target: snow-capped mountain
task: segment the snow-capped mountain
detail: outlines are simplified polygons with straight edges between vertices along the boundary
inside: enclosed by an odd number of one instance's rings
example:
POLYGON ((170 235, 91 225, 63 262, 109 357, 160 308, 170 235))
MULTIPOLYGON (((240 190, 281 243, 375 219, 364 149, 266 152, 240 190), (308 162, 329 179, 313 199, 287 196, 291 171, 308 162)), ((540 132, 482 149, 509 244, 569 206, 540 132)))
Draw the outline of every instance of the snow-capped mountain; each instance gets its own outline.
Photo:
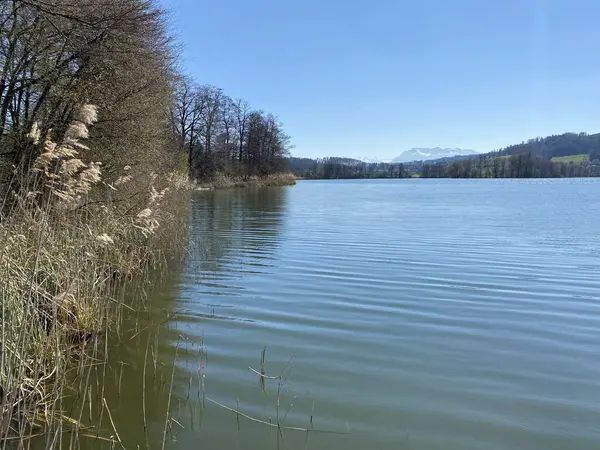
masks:
POLYGON ((370 157, 359 157, 355 159, 357 159, 363 162, 371 164, 371 163, 375 163, 379 164, 380 163, 384 163, 385 161, 378 158, 370 157))
POLYGON ((476 154, 479 153, 473 150, 456 148, 441 148, 437 147, 435 148, 413 148, 404 152, 399 156, 391 161, 394 163, 402 163, 414 161, 425 161, 443 158, 476 154))

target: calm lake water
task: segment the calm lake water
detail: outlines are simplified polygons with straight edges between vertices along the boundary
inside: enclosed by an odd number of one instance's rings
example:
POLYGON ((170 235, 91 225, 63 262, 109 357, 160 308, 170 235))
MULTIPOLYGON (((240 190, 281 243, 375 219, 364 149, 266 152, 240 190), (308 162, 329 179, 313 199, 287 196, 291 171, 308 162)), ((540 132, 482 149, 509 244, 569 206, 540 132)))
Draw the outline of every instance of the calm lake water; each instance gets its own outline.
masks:
POLYGON ((121 439, 127 448, 145 448, 141 406, 144 359, 146 363, 146 402, 149 448, 160 448, 167 418, 166 448, 245 449, 534 449, 600 449, 600 180, 482 180, 300 181, 296 187, 203 192, 194 195, 191 211, 193 251, 188 262, 151 294, 150 309, 141 320, 162 324, 154 334, 144 328, 115 347, 107 376, 112 377, 104 392, 121 439), (224 406, 265 422, 277 423, 279 390, 279 423, 316 431, 278 430, 227 410, 224 406), (283 377, 264 382, 249 367, 261 371, 261 352, 266 345, 266 375, 283 377), (170 415, 165 415, 171 382, 170 415))

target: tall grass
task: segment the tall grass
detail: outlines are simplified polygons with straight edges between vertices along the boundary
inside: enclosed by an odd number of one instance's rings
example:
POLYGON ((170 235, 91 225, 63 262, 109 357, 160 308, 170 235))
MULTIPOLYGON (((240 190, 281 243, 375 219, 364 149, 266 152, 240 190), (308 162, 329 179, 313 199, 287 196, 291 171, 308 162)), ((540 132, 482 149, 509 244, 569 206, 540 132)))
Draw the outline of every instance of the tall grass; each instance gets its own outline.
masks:
POLYGON ((84 161, 82 155, 92 153, 83 143, 97 115, 94 106, 84 106, 60 144, 40 135, 35 126, 30 134, 31 145, 39 145, 43 150, 26 173, 15 177, 3 200, 4 214, 0 222, 0 293, 1 313, 0 346, 0 441, 5 443, 15 441, 25 447, 28 437, 46 433, 50 438, 48 448, 59 446, 65 426, 79 430, 82 426, 81 417, 67 417, 61 408, 63 398, 75 379, 79 384, 77 391, 86 392, 91 368, 99 354, 104 352, 102 337, 117 328, 120 309, 126 306, 120 300, 125 281, 146 274, 148 269, 161 265, 176 246, 182 243, 185 200, 184 192, 191 188, 184 176, 176 174, 137 176, 134 169, 124 166, 121 178, 110 184, 102 179, 102 163, 84 161))

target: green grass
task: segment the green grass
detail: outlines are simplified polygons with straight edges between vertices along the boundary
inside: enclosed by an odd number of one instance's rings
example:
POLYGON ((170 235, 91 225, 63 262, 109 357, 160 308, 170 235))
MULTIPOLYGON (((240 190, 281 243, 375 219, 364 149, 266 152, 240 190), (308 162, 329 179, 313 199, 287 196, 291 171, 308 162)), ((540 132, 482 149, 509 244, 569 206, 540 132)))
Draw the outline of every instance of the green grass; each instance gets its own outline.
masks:
POLYGON ((589 155, 587 154, 578 154, 576 155, 572 155, 561 157, 555 157, 550 160, 554 162, 569 164, 569 163, 578 164, 589 161, 589 155))

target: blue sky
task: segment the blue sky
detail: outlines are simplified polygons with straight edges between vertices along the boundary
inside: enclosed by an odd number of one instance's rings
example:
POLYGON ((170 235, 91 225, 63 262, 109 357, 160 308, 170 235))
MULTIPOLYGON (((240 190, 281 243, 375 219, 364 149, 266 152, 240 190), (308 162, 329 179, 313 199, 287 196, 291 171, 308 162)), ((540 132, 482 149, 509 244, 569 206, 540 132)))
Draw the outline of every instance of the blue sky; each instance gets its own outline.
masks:
POLYGON ((225 0, 163 0, 165 7, 171 11, 172 29, 184 46, 182 64, 185 72, 204 84, 220 86, 230 97, 247 99, 253 107, 277 114, 296 147, 291 152, 297 156, 339 156, 392 158, 413 147, 462 147, 484 152, 534 137, 569 131, 600 132, 600 1, 594 0, 225 0))

